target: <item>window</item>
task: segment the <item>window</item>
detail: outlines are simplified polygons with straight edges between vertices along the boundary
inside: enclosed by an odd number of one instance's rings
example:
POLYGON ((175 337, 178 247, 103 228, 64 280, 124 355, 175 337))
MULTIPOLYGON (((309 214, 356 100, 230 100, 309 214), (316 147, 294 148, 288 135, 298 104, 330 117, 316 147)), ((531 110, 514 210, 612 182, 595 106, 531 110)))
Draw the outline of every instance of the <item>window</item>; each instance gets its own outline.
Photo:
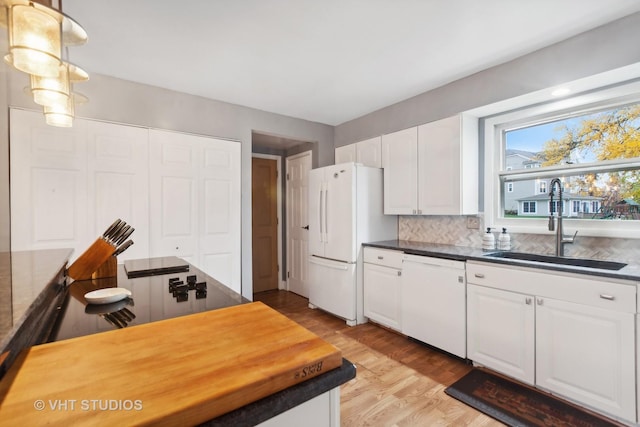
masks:
POLYGON ((580 201, 573 201, 572 204, 572 211, 575 215, 576 214, 580 212, 580 208, 581 204, 580 201))
POLYGON ((540 181, 539 184, 538 192, 541 193, 546 193, 547 189, 547 182, 545 181, 540 181))
POLYGON ((523 204, 523 212, 526 213, 536 213, 536 202, 534 201, 524 201, 523 204))
POLYGON ((563 215, 570 217, 566 226, 581 230, 581 235, 601 235, 640 238, 640 162, 640 82, 633 82, 597 92, 588 93, 558 102, 537 105, 491 116, 485 119, 485 215, 497 227, 507 227, 516 232, 542 233, 546 231, 541 217, 548 214, 549 208, 554 214, 558 207, 558 188, 550 185, 552 178, 561 178, 564 204, 563 215), (534 219, 531 214, 533 202, 526 197, 546 205, 534 219), (519 198, 522 210, 516 213, 510 208, 519 198), (510 191, 517 182, 518 192, 510 191), (553 205, 549 204, 552 193, 555 199, 553 205), (510 165, 504 164, 508 157, 510 165))

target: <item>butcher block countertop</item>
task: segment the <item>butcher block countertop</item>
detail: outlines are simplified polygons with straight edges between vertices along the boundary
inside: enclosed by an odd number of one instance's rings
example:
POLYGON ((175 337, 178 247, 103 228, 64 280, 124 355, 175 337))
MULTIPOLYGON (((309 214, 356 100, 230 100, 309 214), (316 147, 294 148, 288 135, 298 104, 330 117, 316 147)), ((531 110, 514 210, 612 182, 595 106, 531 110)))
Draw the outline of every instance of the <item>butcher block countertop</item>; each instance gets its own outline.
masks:
POLYGON ((207 421, 342 366, 343 362, 340 350, 259 301, 135 326, 32 347, 22 352, 0 383, 0 424, 45 425, 193 425, 207 421))

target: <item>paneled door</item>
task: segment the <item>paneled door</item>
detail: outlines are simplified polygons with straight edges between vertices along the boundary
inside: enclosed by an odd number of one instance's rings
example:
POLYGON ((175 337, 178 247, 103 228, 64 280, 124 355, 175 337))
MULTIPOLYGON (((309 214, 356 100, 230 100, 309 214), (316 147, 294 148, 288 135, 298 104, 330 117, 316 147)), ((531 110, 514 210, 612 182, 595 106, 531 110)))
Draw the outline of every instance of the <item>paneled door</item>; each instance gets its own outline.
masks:
POLYGON ((286 158, 286 167, 287 179, 286 183, 287 201, 287 281, 289 290, 305 297, 309 297, 308 278, 308 242, 309 238, 308 193, 309 188, 308 183, 312 162, 312 155, 310 151, 286 158))
POLYGON ((87 183, 88 199, 87 210, 89 221, 88 228, 89 234, 93 237, 100 235, 116 218, 120 218, 136 229, 130 238, 135 244, 117 257, 120 262, 127 259, 137 259, 147 257, 149 253, 149 205, 146 197, 140 196, 148 194, 149 185, 148 164, 148 129, 94 121, 87 121, 87 183))
POLYGON ((150 130, 150 204, 151 256, 176 255, 192 263, 240 294, 240 143, 160 130, 150 130))
POLYGON ((12 250, 25 250, 67 247, 75 248, 72 258, 76 258, 117 218, 123 219, 137 229, 131 237, 135 243, 120 259, 148 257, 148 200, 140 195, 148 194, 148 137, 146 129, 80 119, 76 119, 72 128, 57 128, 46 125, 40 113, 11 109, 11 120, 12 250))
POLYGON ((278 246, 277 189, 277 160, 253 157, 252 162, 252 250, 253 272, 253 292, 259 292, 278 288, 278 246))

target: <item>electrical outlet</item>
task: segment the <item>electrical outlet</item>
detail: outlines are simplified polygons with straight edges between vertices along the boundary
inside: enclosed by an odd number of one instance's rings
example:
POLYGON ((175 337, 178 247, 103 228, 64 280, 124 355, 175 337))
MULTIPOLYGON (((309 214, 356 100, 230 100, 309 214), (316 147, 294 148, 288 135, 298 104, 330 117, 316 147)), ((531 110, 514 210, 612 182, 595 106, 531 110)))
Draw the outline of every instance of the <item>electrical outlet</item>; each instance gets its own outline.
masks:
POLYGON ((476 216, 468 216, 467 219, 467 228, 470 229, 479 229, 480 227, 480 218, 476 216))

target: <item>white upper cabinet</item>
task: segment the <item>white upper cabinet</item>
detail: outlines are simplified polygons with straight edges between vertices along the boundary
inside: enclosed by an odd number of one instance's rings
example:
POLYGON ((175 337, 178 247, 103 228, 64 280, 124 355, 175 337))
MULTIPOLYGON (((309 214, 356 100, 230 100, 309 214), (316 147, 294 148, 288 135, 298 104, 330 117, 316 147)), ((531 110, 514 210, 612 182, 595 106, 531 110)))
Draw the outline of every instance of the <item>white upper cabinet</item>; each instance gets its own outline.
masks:
POLYGON ((366 166, 378 168, 382 168, 381 159, 381 137, 376 137, 341 147, 335 148, 335 164, 350 162, 355 162, 360 163, 366 166))
POLYGON ((478 207, 478 170, 477 119, 460 115, 382 136, 382 165, 385 170, 385 214, 420 215, 459 215, 476 214, 478 207))
POLYGON ((382 167, 381 158, 381 136, 376 137, 356 143, 356 162, 361 163, 366 166, 380 168, 382 167))
POLYGON ((356 162, 356 144, 350 144, 345 146, 339 147, 335 149, 335 164, 345 163, 350 162, 356 162))
POLYGON ((382 166, 384 170, 384 213, 395 215, 399 214, 406 215, 417 214, 418 164, 416 159, 417 151, 417 127, 414 127, 382 136, 382 166))
POLYGON ((443 215, 457 215, 478 214, 478 136, 477 119, 457 115, 451 117, 422 125, 418 127, 418 208, 422 214, 443 215))

